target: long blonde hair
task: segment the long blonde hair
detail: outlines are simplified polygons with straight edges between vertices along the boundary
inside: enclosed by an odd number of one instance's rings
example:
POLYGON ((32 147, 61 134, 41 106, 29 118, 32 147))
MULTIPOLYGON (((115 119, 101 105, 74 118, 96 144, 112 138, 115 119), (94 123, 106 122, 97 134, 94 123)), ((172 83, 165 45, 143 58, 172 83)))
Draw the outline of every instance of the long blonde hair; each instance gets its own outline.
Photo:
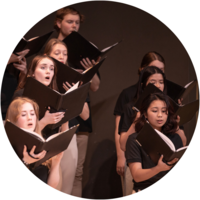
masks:
POLYGON ((26 103, 30 103, 33 107, 36 115, 36 126, 34 132, 35 132, 41 135, 41 131, 39 127, 39 120, 38 122, 39 116, 39 108, 38 104, 34 101, 28 98, 24 97, 18 97, 12 101, 7 111, 6 120, 10 120, 13 124, 16 124, 20 115, 22 107, 22 105, 26 103))
MULTIPOLYGON (((34 132, 35 132, 42 136, 41 131, 39 125, 39 108, 38 104, 34 101, 28 98, 24 97, 16 97, 11 103, 8 109, 6 117, 6 120, 8 120, 14 124, 16 125, 17 122, 21 112, 22 106, 22 105, 26 103, 30 103, 33 107, 36 115, 36 126, 34 132)), ((41 164, 47 166, 50 170, 51 166, 51 159, 50 159, 41 164)))

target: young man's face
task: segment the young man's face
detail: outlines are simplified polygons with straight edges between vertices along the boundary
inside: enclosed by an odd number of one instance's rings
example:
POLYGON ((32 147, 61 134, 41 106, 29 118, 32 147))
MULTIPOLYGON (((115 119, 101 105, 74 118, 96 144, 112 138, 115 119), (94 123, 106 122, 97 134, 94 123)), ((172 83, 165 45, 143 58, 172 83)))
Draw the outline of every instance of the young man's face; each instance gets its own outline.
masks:
POLYGON ((65 15, 62 21, 57 21, 57 25, 60 29, 60 34, 61 34, 65 37, 66 37, 73 31, 74 31, 78 32, 80 25, 80 18, 78 14, 69 14, 65 15))

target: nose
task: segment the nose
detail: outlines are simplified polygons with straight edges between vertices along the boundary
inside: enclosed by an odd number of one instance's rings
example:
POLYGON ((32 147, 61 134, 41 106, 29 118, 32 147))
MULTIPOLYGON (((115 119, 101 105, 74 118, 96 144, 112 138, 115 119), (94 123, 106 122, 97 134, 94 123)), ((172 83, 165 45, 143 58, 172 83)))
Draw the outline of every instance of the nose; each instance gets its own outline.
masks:
POLYGON ((28 120, 31 120, 32 118, 31 114, 29 112, 27 115, 28 120))
POLYGON ((160 89, 160 83, 158 81, 155 85, 156 87, 160 89))
POLYGON ((162 117, 162 111, 158 111, 158 117, 162 117))
POLYGON ((73 25, 74 30, 78 29, 77 28, 77 26, 76 22, 73 22, 72 27, 73 25))
POLYGON ((46 73, 50 73, 50 68, 47 67, 46 69, 46 73))

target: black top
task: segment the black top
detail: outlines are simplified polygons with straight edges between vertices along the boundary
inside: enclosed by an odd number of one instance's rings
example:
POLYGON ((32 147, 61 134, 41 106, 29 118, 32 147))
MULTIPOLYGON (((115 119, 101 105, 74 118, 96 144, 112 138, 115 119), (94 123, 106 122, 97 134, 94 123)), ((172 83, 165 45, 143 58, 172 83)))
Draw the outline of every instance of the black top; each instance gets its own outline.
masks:
POLYGON ((7 65, 3 78, 2 82, 1 93, 1 107, 2 117, 4 121, 6 117, 7 110, 12 100, 12 97, 17 87, 18 83, 18 79, 20 71, 13 66, 13 64, 8 64, 10 65, 7 65))
POLYGON ((30 169, 31 172, 37 177, 44 182, 47 183, 48 179, 49 171, 48 167, 44 165, 39 165, 39 166, 33 169, 30 169))
MULTIPOLYGON (((138 162, 142 164, 142 168, 145 169, 149 169, 156 166, 150 158, 145 152, 143 149, 135 140, 138 134, 139 133, 134 133, 129 136, 129 137, 126 144, 126 150, 125 155, 127 164, 131 163, 138 162)), ((166 174, 168 173, 168 171, 164 171, 162 172, 161 172, 149 179, 141 182, 136 182, 133 178, 134 186, 134 190, 139 191, 137 190, 142 190, 150 186, 156 182, 160 179, 166 174)), ((166 136, 172 141, 175 146, 176 149, 180 148, 183 146, 182 141, 179 135, 175 133, 176 134, 170 134, 166 136)))
POLYGON ((133 85, 123 90, 120 94, 118 98, 117 102, 115 106, 114 113, 114 115, 119 115, 121 116, 123 112, 124 105, 132 101, 133 101, 134 98, 136 94, 137 90, 137 88, 138 84, 134 84, 136 85, 133 85))

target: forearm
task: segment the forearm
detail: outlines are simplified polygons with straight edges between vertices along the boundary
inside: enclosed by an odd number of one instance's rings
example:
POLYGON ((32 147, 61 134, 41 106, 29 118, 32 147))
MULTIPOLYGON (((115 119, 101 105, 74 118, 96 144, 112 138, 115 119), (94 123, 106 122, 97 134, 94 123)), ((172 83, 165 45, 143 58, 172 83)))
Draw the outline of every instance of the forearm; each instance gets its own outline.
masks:
POLYGON ((39 121, 39 126, 41 131, 44 129, 47 124, 44 118, 44 117, 40 120, 39 121))
POLYGON ((69 129, 69 122, 68 121, 66 122, 63 124, 62 124, 61 128, 61 132, 65 131, 69 129))
POLYGON ((129 165, 133 179, 135 180, 133 181, 140 182, 147 180, 151 178, 160 172, 159 168, 157 167, 159 166, 152 167, 154 168, 146 169, 137 169, 135 170, 129 165))
POLYGON ((121 147, 120 149, 120 144, 119 139, 120 141, 120 135, 118 134, 118 130, 116 130, 115 133, 115 143, 116 147, 117 157, 119 159, 125 159, 124 151, 122 151, 121 147))
POLYGON ((87 120, 89 117, 89 110, 88 103, 85 102, 83 108, 83 109, 80 115, 79 115, 83 120, 87 120))
POLYGON ((90 89, 94 92, 98 90, 99 89, 100 81, 99 77, 97 75, 96 73, 92 79, 91 86, 90 84, 90 89))
POLYGON ((179 130, 175 132, 181 137, 181 139, 184 147, 185 145, 186 147, 187 141, 187 139, 185 135, 184 131, 179 128, 179 130))
POLYGON ((60 163, 53 164, 53 162, 49 173, 47 184, 52 187, 55 188, 57 188, 60 178, 59 169, 59 165, 60 163))

